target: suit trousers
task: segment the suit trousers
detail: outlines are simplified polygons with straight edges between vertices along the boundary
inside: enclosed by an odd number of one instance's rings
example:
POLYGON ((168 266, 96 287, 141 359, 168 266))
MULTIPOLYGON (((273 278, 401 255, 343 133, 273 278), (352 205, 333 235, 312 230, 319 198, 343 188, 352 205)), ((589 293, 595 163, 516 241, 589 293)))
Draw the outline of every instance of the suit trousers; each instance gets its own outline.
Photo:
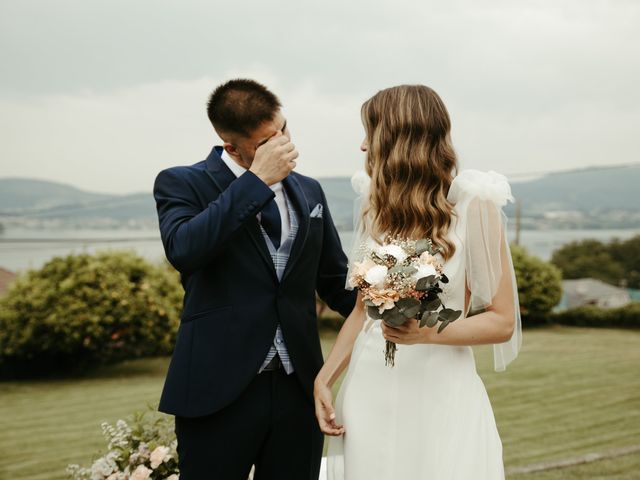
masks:
POLYGON ((312 402, 304 392, 295 374, 287 375, 283 368, 258 374, 240 396, 230 405, 211 415, 191 418, 175 416, 175 428, 181 480, 247 480, 252 465, 256 466, 254 480, 318 480, 323 444, 323 436, 318 426, 312 402))

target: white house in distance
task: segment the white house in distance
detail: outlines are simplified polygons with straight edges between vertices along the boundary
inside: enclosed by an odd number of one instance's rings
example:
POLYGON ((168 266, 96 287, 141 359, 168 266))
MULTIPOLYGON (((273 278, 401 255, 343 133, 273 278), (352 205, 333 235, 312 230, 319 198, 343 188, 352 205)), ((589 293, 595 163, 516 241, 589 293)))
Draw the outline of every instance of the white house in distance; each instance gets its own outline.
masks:
POLYGON ((596 279, 589 278, 562 280, 563 296, 562 300, 556 310, 562 310, 587 305, 593 305, 602 308, 615 308, 623 306, 631 302, 630 294, 627 289, 614 286, 596 279))

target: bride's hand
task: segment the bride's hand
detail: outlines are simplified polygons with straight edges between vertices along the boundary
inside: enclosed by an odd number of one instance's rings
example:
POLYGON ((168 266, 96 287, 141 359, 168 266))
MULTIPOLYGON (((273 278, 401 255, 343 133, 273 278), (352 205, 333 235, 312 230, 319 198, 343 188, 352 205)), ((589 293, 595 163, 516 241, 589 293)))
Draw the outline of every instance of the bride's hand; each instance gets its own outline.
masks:
POLYGON ((338 436, 344 433, 344 426, 336 424, 335 419, 335 412, 333 406, 332 393, 330 388, 324 383, 317 381, 314 384, 314 395, 316 416, 321 430, 324 434, 332 436, 338 436))
POLYGON ((431 329, 427 327, 420 328, 417 320, 413 319, 398 327, 394 327, 387 325, 384 321, 381 322, 383 335, 386 340, 399 344, 409 345, 425 343, 430 343, 427 338, 431 329))

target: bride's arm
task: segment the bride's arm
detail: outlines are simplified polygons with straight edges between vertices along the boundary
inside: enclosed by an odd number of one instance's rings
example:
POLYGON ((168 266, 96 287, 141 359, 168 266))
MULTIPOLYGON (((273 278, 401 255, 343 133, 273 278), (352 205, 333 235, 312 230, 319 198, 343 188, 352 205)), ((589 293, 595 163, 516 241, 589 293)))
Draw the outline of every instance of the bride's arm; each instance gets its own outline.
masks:
POLYGON ((365 317, 364 305, 359 291, 356 302, 353 310, 344 323, 325 363, 316 377, 314 385, 314 393, 317 417, 322 431, 329 435, 341 435, 344 431, 343 427, 335 423, 335 416, 332 399, 331 387, 349 363, 355 340, 362 329, 365 317))
MULTIPOLYGON (((395 328, 387 326, 382 322, 383 334, 387 340, 400 344, 431 343, 449 345, 469 345, 502 343, 508 341, 512 336, 515 324, 514 297, 510 264, 506 255, 508 255, 504 239, 501 250, 501 268, 502 272, 497 290, 490 306, 483 312, 449 324, 441 333, 437 333, 437 327, 430 328, 426 327, 419 328, 417 321, 410 321, 401 327, 395 328)), ((467 303, 470 291, 466 290, 465 299, 467 303)))

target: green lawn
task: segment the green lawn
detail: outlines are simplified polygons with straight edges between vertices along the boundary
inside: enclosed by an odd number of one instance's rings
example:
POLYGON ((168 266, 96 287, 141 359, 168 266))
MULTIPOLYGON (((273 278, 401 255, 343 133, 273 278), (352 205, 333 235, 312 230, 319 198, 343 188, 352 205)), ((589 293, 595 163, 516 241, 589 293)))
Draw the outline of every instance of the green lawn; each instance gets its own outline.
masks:
MULTIPOLYGON (((640 331, 564 328, 525 331, 524 349, 517 361, 504 373, 491 372, 491 351, 484 347, 477 349, 478 367, 489 392, 504 445, 506 466, 519 466, 542 461, 551 461, 640 443, 640 331)), ((159 358, 131 362, 99 370, 89 377, 75 379, 0 383, 0 479, 65 479, 64 467, 69 463, 88 463, 104 446, 99 425, 103 421, 113 422, 158 400, 168 359, 159 358)), ((640 468, 640 455, 636 454, 570 468, 526 475, 512 475, 509 479, 530 480, 597 478, 635 479, 640 468)), ((334 337, 326 335, 323 342, 324 348, 329 348, 334 337)))

